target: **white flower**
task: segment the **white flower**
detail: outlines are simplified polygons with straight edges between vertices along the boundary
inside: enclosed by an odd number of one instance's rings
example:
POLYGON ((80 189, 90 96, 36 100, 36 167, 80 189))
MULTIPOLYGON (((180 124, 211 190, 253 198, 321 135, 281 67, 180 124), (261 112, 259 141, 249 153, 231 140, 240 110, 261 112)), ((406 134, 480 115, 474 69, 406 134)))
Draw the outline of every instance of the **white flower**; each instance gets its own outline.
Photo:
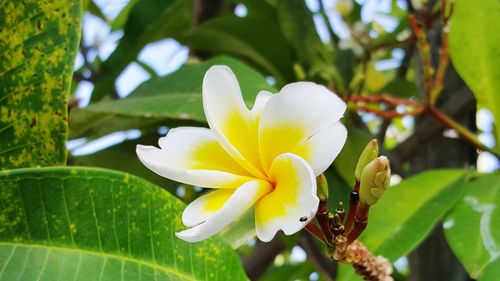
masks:
POLYGON ((177 237, 190 242, 202 241, 216 234, 255 205, 255 225, 258 238, 263 241, 270 241, 280 229, 287 235, 294 234, 305 226, 315 215, 319 201, 316 195, 316 184, 315 177, 327 169, 340 151, 346 139, 346 129, 339 121, 346 108, 344 102, 325 87, 309 82, 298 82, 287 85, 277 95, 262 90, 258 95, 252 109, 248 109, 244 103, 238 82, 231 70, 225 66, 214 66, 206 72, 203 83, 203 107, 210 128, 183 127, 170 130, 166 136, 159 139, 159 147, 137 145, 137 153, 142 163, 157 174, 173 180, 197 186, 217 189, 200 197, 187 206, 182 215, 182 221, 189 229, 176 233, 177 237))

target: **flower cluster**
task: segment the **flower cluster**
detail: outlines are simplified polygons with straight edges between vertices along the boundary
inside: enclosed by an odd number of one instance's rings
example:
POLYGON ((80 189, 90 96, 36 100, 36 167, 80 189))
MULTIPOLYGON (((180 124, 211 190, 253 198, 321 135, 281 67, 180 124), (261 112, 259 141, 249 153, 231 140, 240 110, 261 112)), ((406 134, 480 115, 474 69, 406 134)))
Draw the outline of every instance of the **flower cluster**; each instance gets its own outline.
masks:
POLYGON ((137 153, 142 163, 157 174, 173 180, 191 185, 216 189, 191 202, 183 212, 182 221, 189 229, 176 233, 177 237, 190 242, 201 241, 214 235, 255 206, 255 225, 258 238, 263 241, 270 241, 280 229, 287 235, 293 234, 302 229, 315 216, 319 201, 317 194, 316 177, 324 172, 337 156, 345 142, 347 134, 345 127, 339 122, 346 108, 345 103, 325 87, 311 82, 299 82, 286 85, 277 95, 266 91, 259 92, 250 111, 245 104, 237 79, 227 66, 214 66, 207 71, 203 81, 203 107, 210 128, 181 127, 170 130, 166 136, 159 139, 159 147, 137 145, 137 153))

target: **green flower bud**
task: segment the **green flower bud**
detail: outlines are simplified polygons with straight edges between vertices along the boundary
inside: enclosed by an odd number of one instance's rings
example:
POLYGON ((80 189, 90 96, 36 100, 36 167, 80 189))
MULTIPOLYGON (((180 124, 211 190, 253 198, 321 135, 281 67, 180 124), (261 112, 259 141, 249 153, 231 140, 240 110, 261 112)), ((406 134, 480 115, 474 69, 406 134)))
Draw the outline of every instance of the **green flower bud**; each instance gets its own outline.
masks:
POLYGON ((364 169, 361 175, 360 184, 360 201, 370 206, 376 203, 382 196, 385 191, 388 187, 390 183, 390 179, 391 173, 389 161, 385 156, 380 156, 374 160, 369 163, 364 169))
POLYGON ((321 174, 316 178, 317 184, 317 194, 320 201, 325 201, 327 200, 329 195, 328 184, 326 177, 322 174, 321 174))
POLYGON ((365 167, 369 163, 375 159, 378 155, 378 143, 376 139, 372 139, 366 146, 360 156, 355 170, 355 177, 357 181, 359 181, 361 177, 361 175, 365 167))

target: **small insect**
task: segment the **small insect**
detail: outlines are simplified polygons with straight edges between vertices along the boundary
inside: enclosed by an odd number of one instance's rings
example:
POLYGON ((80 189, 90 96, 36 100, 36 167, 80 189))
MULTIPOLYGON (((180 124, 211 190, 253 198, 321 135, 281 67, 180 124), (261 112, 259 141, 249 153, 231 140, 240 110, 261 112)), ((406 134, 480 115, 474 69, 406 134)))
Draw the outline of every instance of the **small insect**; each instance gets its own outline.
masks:
POLYGON ((351 201, 355 202, 359 200, 359 193, 355 191, 351 191, 350 196, 351 201))
POLYGON ((307 217, 305 216, 301 217, 299 219, 300 222, 304 222, 307 221, 307 217))

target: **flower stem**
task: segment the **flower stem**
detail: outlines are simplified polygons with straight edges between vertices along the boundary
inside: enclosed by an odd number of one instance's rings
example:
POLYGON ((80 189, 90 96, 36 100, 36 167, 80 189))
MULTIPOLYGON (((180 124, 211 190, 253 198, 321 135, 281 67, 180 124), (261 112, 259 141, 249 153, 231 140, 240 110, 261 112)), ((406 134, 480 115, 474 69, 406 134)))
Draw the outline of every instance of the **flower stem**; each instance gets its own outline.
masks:
POLYGON ((330 229, 329 221, 328 216, 328 208, 325 201, 320 201, 317 214, 316 213, 316 218, 318 222, 324 237, 328 245, 332 245, 333 239, 333 235, 330 229))
POLYGON ((362 203, 360 203, 356 211, 356 214, 354 218, 354 222, 352 228, 347 234, 347 243, 349 244, 355 241, 365 229, 368 223, 369 205, 362 203))
POLYGON ((349 233, 351 230, 353 226, 356 213, 359 203, 359 190, 360 182, 358 181, 357 180, 350 195, 349 209, 348 212, 347 217, 344 223, 345 231, 344 233, 349 233))
POLYGON ((325 242, 325 239, 323 234, 320 228, 315 224, 311 221, 305 227, 306 230, 320 241, 325 242))

